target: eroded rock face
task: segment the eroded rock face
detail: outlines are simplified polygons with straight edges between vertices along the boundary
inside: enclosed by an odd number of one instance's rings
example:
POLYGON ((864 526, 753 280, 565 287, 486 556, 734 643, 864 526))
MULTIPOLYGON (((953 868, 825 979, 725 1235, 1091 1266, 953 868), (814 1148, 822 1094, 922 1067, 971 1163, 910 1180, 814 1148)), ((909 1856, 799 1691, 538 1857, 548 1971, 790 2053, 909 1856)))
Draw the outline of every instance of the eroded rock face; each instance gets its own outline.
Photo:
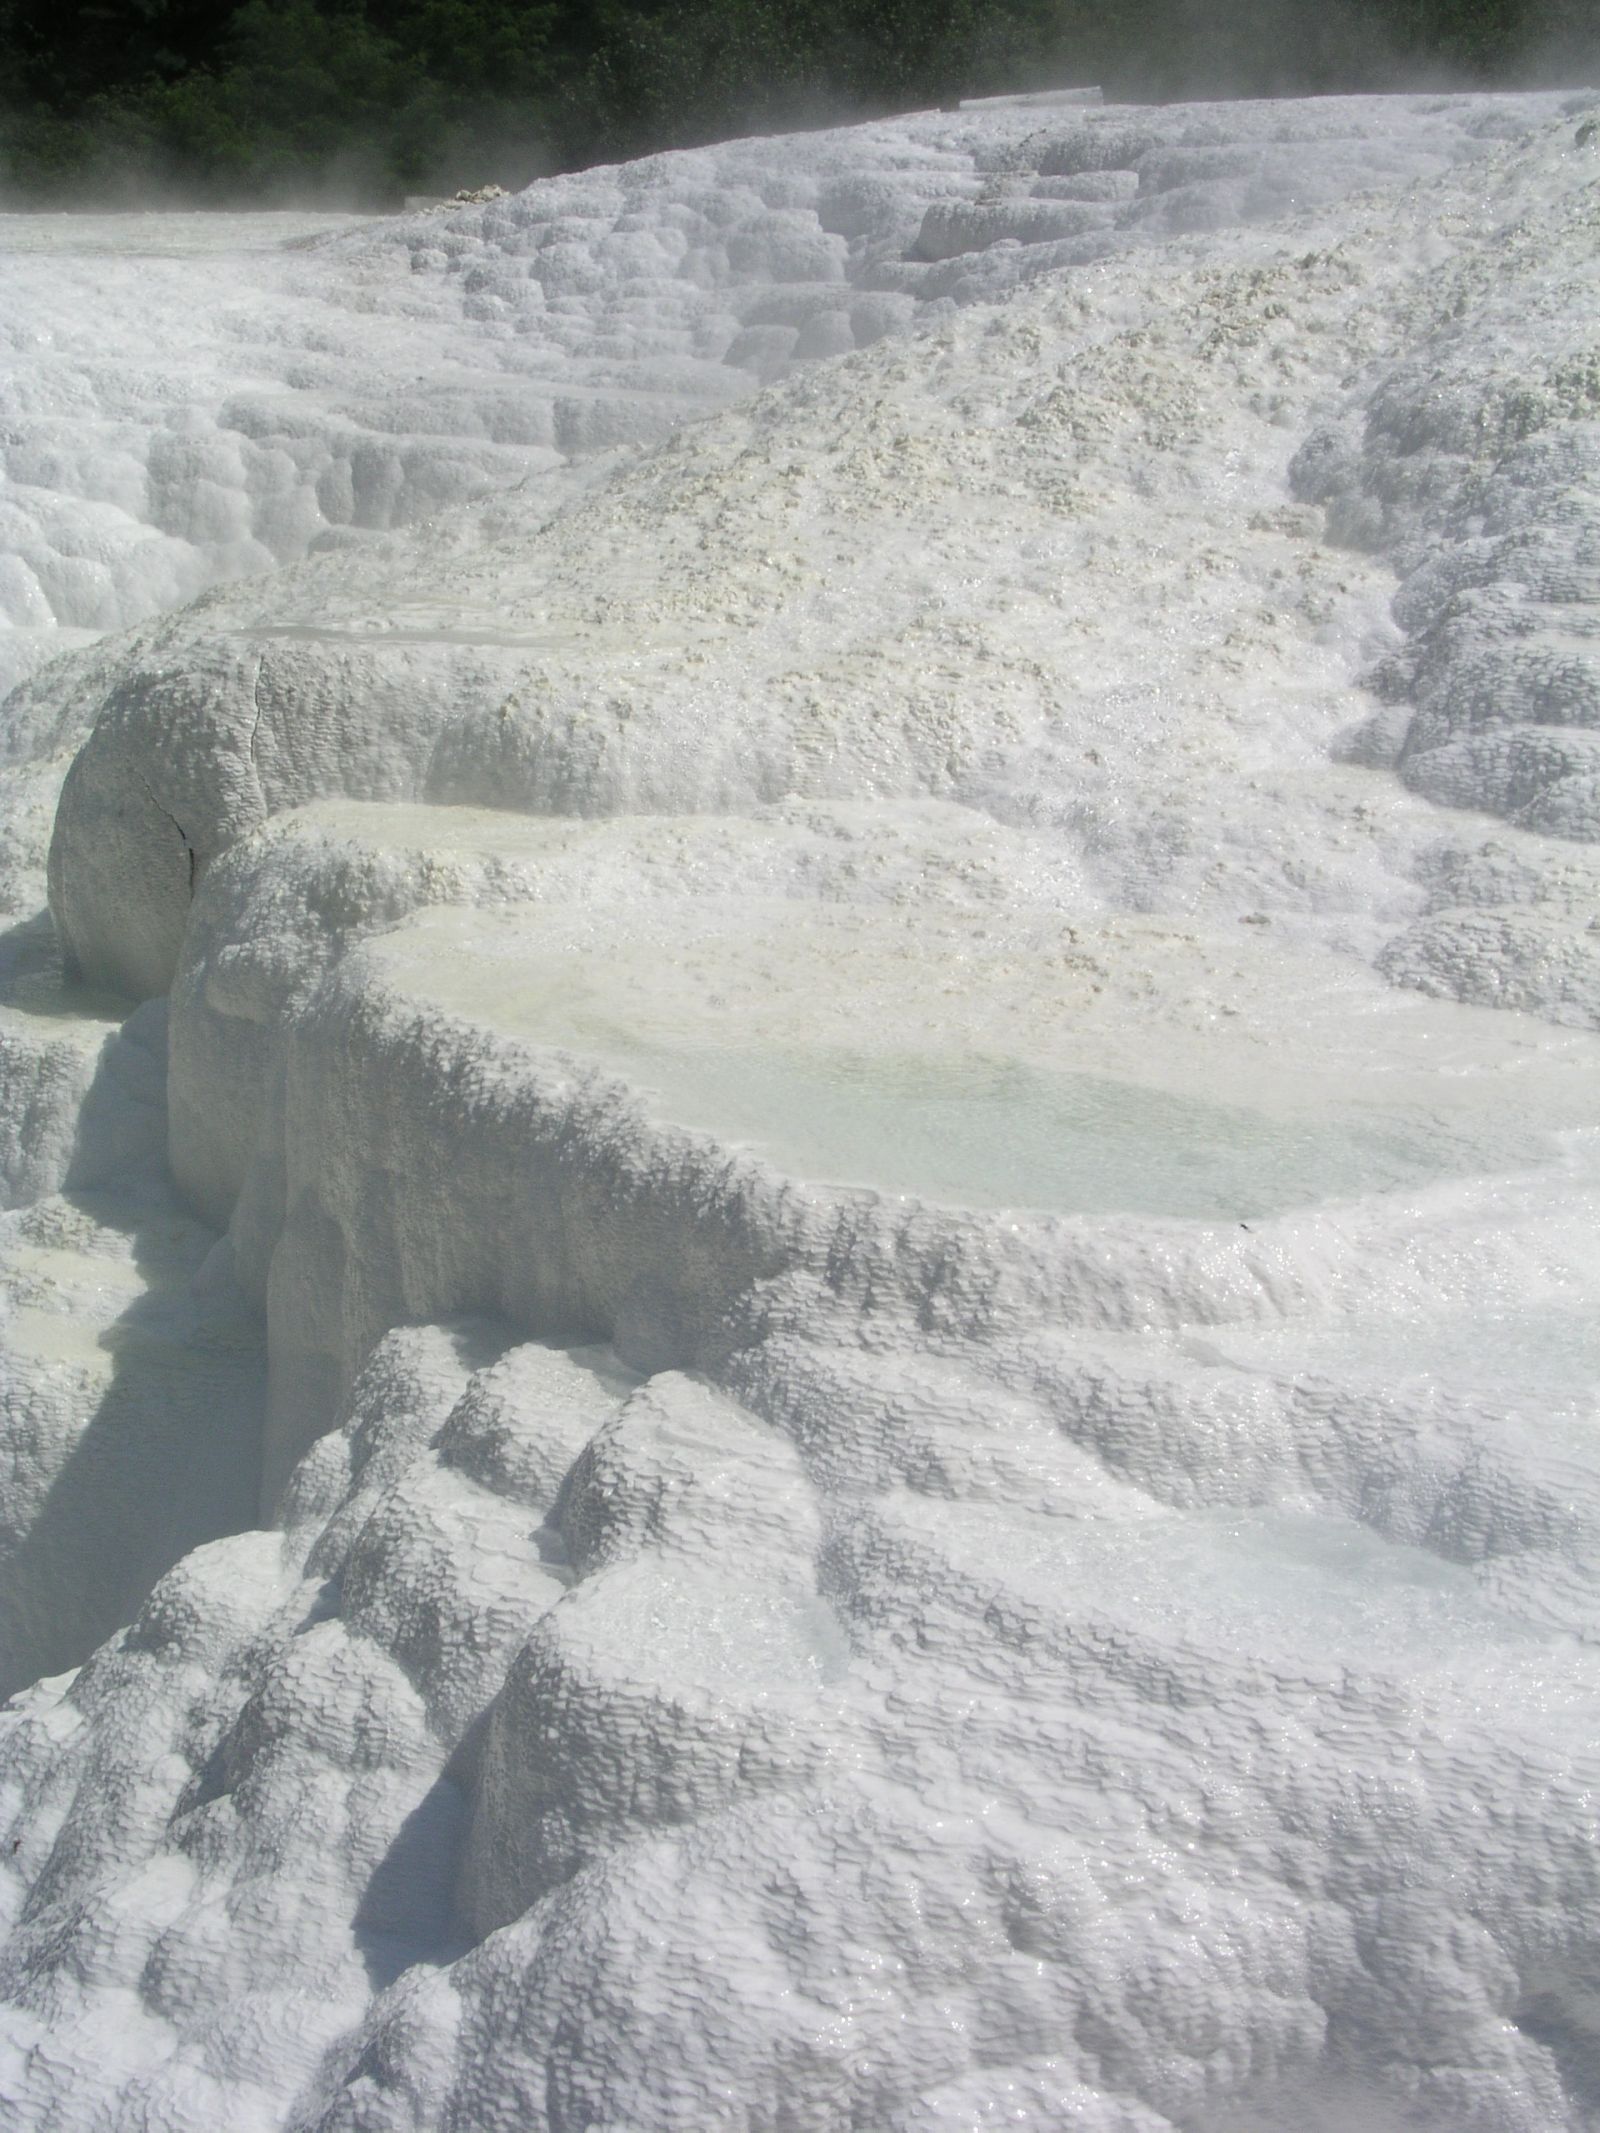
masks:
MULTIPOLYGON (((38 978, 42 795, 64 776, 49 863, 55 924, 81 978, 168 1001, 16 1054, 42 1130, 0 1141, 25 1206, 0 1236, 6 1530, 32 1685, 0 1719, 0 2083, 26 2127, 191 2129, 1040 2128, 1581 2133, 1600 2106, 1592 2074, 1596 1319, 1600 1226, 1584 791, 1590 172, 1570 99, 1404 99, 1141 113, 1018 104, 602 172, 410 227, 424 316, 568 366, 572 453, 672 349, 759 376, 851 351, 561 492, 520 492, 242 584, 34 680, 10 700, 17 970, 38 978), (167 1030, 166 1148, 143 1112, 167 1030), (150 1464, 111 1487, 94 1462, 134 1445, 150 1464)), ((369 231, 335 253, 382 313, 392 238, 369 231)))

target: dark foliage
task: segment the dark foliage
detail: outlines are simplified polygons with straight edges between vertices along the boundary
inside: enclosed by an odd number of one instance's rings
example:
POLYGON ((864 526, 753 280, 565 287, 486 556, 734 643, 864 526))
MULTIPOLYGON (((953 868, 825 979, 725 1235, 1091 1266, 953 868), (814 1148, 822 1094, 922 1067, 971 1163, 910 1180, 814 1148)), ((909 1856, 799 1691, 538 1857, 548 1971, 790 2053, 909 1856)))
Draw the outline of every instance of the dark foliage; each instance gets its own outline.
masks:
POLYGON ((0 182, 11 200, 192 198, 252 202, 329 197, 380 205, 403 193, 492 180, 515 186, 544 171, 715 137, 927 104, 1045 81, 1102 83, 1112 95, 1268 94, 1381 86, 1393 81, 1553 80, 1593 62, 1600 0, 852 0, 88 0, 0 0, 0 182))

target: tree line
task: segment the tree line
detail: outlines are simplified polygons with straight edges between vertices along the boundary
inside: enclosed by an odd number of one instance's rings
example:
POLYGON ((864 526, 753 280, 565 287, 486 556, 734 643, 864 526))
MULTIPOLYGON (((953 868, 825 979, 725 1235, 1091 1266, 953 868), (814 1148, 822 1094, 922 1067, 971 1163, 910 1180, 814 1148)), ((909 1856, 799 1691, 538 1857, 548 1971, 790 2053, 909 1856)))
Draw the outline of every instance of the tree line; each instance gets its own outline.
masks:
POLYGON ((772 131, 1040 85, 1102 84, 1108 95, 1138 99, 1552 81, 1598 73, 1600 0, 82 0, 0 0, 0 205, 187 199, 243 205, 326 200, 383 207, 404 194, 494 181, 514 188, 543 173, 749 131, 772 131))

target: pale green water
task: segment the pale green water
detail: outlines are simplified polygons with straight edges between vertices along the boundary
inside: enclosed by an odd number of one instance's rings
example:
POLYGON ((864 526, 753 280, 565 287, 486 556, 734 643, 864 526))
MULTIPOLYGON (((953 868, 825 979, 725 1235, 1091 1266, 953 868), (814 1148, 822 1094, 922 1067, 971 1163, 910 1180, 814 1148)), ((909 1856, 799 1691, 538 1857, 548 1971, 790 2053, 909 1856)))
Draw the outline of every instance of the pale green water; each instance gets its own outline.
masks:
POLYGON ((797 1175, 978 1207, 1240 1219, 1528 1159, 1539 1151, 1532 1135, 1515 1151, 1497 1137, 1493 1155, 1473 1136, 1423 1114, 1350 1110, 1320 1117, 1280 1115, 1172 1094, 1095 1074, 1040 1071, 1013 1061, 953 1061, 822 1052, 780 1059, 761 1053, 673 1049, 643 1042, 605 1051, 615 1065, 653 1094, 653 1108, 671 1120, 745 1143, 797 1175))

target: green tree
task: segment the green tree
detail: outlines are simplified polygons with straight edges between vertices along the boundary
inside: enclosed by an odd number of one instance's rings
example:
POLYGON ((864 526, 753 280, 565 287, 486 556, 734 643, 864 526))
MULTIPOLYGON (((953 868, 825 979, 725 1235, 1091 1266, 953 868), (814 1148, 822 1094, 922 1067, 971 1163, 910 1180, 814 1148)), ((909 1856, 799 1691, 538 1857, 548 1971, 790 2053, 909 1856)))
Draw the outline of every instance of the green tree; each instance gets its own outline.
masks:
POLYGON ((542 170, 762 129, 999 91, 1043 79, 1102 82, 1113 95, 1254 94, 1382 86, 1396 78, 1547 79, 1600 59, 1593 0, 857 0, 227 0, 0 0, 0 176, 14 193, 145 191, 173 186, 216 199, 276 199, 334 185, 377 204, 405 189, 445 189, 467 179, 519 183, 542 170))

